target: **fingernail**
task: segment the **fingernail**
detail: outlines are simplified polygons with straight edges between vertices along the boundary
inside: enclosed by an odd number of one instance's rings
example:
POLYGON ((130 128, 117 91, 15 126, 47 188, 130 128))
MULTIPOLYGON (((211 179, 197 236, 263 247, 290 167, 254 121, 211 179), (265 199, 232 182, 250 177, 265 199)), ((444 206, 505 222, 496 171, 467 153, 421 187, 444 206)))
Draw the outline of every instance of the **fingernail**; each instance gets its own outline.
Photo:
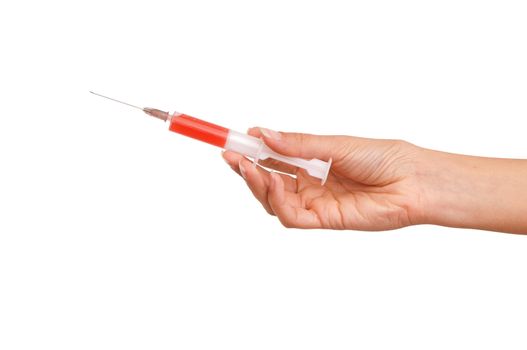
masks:
POLYGON ((259 129, 260 131, 265 137, 278 141, 282 138, 280 133, 276 131, 269 129, 260 127, 259 129))
POLYGON ((242 161, 240 160, 238 164, 239 166, 240 172, 243 178, 246 179, 246 169, 245 171, 243 164, 242 166, 242 161))

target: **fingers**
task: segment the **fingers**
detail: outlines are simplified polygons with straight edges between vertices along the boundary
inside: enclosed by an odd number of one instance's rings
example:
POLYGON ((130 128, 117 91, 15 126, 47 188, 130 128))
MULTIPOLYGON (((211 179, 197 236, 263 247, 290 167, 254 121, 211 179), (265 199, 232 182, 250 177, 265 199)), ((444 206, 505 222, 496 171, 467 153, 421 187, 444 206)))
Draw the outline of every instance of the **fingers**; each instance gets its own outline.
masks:
POLYGON ((301 207, 300 202, 299 195, 295 193, 286 192, 283 180, 277 173, 270 173, 270 182, 268 194, 268 200, 271 208, 275 214, 284 226, 290 228, 321 228, 321 223, 316 213, 301 207))
POLYGON ((267 212, 272 215, 276 215, 285 227, 308 228, 317 228, 321 227, 320 221, 315 212, 303 208, 299 195, 296 192, 296 180, 289 176, 267 171, 259 167, 255 167, 243 156, 234 152, 227 151, 223 153, 223 157, 233 170, 245 179, 248 186, 253 194, 261 203, 267 212))
POLYGON ((227 151, 222 153, 224 160, 230 165, 233 170, 246 180, 247 185, 253 194, 269 214, 274 215, 274 214, 268 202, 267 197, 268 185, 269 181, 265 174, 259 172, 264 170, 260 170, 252 166, 252 164, 243 156, 234 152, 227 151))
POLYGON ((299 133, 291 133, 279 132, 264 128, 251 128, 248 133, 257 137, 262 137, 264 141, 270 148, 279 153, 289 156, 299 157, 307 159, 316 158, 324 160, 331 158, 338 158, 343 149, 352 141, 356 138, 341 136, 335 136, 315 135, 299 133))
MULTIPOLYGON (((263 160, 261 160, 257 163, 267 168, 273 169, 282 172, 290 174, 296 174, 298 168, 282 162, 270 158, 263 160)), ((249 128, 247 132, 250 135, 258 138, 262 138, 263 136, 259 128, 255 127, 253 128, 249 128)))
MULTIPOLYGON (((249 188, 253 194, 260 202, 264 208, 269 214, 274 215, 274 213, 271 208, 268 201, 269 177, 269 172, 257 166, 256 167, 248 160, 243 156, 237 153, 229 151, 224 151, 222 155, 224 159, 234 171, 244 178, 249 188)), ((296 180, 289 176, 285 175, 278 175, 283 177, 282 180, 289 191, 297 191, 296 180)))
POLYGON ((246 181, 247 185, 253 194, 262 205, 269 214, 274 215, 274 213, 268 201, 268 197, 269 179, 263 174, 246 159, 240 159, 238 164, 240 171, 241 175, 246 181))
MULTIPOLYGON (((239 161, 242 159, 248 160, 243 156, 238 153, 230 151, 222 151, 222 156, 225 161, 231 168, 234 171, 243 177, 240 171, 239 166, 239 161)), ((297 186, 296 179, 290 176, 286 175, 280 175, 283 179, 287 191, 297 192, 297 186)), ((255 169, 264 176, 267 184, 268 184, 269 171, 266 170, 259 166, 254 166, 251 161, 247 161, 250 163, 250 167, 255 169)))
POLYGON ((238 164, 240 159, 245 157, 237 153, 229 151, 222 151, 222 156, 224 160, 231 168, 234 171, 239 175, 241 176, 241 175, 238 164))

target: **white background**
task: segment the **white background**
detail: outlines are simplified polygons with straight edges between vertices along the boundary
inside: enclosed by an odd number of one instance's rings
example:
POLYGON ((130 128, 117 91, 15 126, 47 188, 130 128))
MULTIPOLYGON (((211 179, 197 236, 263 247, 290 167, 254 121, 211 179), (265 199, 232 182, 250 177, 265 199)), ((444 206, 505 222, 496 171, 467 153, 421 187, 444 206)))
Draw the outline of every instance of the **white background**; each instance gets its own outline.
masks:
POLYGON ((421 226, 380 233, 287 230, 263 211, 242 182, 223 162, 218 149, 166 131, 166 125, 135 110, 89 95, 89 89, 141 105, 181 111, 240 131, 256 125, 282 130, 404 139, 425 147, 460 153, 527 159, 525 121, 527 114, 527 13, 524 1, 192 1, 2 1, 0 14, 0 349, 525 349, 527 345, 527 237, 488 232, 421 226))

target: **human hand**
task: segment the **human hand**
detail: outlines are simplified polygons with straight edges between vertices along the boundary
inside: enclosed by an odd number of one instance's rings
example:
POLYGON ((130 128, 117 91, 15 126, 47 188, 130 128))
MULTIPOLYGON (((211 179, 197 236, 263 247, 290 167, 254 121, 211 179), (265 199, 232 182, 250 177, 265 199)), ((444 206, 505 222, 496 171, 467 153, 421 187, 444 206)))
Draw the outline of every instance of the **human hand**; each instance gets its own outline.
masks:
POLYGON ((308 175, 304 170, 270 159, 259 162, 263 166, 286 174, 271 172, 259 166, 254 167, 251 161, 239 154, 229 151, 223 152, 223 157, 233 170, 243 177, 254 196, 258 199, 269 214, 276 215, 285 227, 369 230, 388 230, 419 223, 421 219, 420 201, 421 193, 419 182, 416 176, 420 148, 404 141, 367 139, 347 136, 323 136, 295 133, 281 133, 261 128, 252 128, 247 132, 252 136, 261 137, 270 148, 281 154, 308 159, 317 158, 323 160, 333 159, 331 170, 325 185, 321 185, 319 180, 308 175))

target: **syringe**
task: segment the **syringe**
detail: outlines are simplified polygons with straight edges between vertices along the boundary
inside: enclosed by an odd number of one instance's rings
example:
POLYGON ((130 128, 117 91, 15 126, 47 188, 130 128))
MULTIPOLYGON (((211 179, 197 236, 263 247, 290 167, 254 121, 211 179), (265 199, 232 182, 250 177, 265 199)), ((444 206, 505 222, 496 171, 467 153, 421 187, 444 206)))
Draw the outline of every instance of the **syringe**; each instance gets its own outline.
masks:
POLYGON ((224 149, 236 152, 249 157, 253 159, 254 165, 260 160, 271 158, 306 170, 309 175, 321 179, 322 186, 325 183, 331 166, 332 158, 327 161, 316 159, 307 160, 301 158, 285 156, 275 152, 271 149, 259 138, 233 130, 177 112, 171 113, 157 109, 147 107, 143 108, 118 100, 90 91, 92 94, 117 102, 142 110, 144 113, 169 123, 169 130, 224 149))

